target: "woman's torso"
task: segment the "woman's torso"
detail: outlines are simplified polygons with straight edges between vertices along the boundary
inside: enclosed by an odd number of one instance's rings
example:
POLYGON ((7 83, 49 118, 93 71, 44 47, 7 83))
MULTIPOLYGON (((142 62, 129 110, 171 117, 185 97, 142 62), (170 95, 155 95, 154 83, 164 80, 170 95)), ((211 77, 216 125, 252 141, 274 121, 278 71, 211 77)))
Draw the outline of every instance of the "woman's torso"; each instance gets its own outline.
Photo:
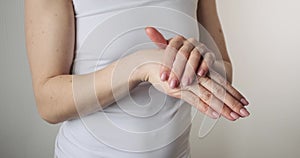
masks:
MULTIPOLYGON (((87 158, 106 157, 128 157, 132 158, 137 157, 187 157, 189 154, 189 147, 188 138, 190 126, 189 125, 191 117, 190 106, 182 103, 180 100, 169 97, 156 90, 148 83, 142 83, 127 96, 106 108, 102 112, 98 112, 82 118, 64 122, 58 134, 56 142, 56 155, 59 157, 83 157, 87 158)), ((76 52, 73 67, 73 74, 86 74, 103 68, 109 64, 125 55, 140 49, 152 48, 156 47, 150 41, 144 32, 144 26, 154 26, 160 29, 166 38, 170 38, 177 34, 198 38, 197 29, 194 21, 197 3, 195 0, 73 0, 75 10, 76 22, 76 52), (91 36, 98 28, 97 35, 92 45, 86 41, 91 41, 91 36)))

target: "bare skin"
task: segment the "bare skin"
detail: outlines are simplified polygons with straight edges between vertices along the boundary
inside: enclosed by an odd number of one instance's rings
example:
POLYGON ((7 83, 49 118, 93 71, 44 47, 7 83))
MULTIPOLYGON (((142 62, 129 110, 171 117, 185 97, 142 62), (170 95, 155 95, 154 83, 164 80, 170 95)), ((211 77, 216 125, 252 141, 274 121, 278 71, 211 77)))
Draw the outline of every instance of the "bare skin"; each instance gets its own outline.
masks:
MULTIPOLYGON (((71 73, 72 64, 74 56, 75 34, 75 21, 72 0, 25 0, 25 19, 26 41, 27 53, 32 75, 32 81, 38 110, 42 118, 50 123, 58 123, 70 119, 77 118, 81 111, 76 111, 80 108, 87 115, 100 109, 96 106, 91 107, 87 104, 80 105, 76 108, 73 96, 72 84, 74 76, 71 73)), ((121 89, 120 97, 125 95, 129 92, 123 89, 124 87, 133 88, 143 81, 148 81, 152 83, 166 84, 157 77, 156 71, 159 70, 159 64, 145 64, 135 71, 130 78, 121 79, 116 85, 111 85, 112 74, 117 65, 115 62, 101 70, 85 75, 76 75, 77 78, 84 78, 93 75, 97 76, 95 85, 97 98, 102 107, 107 106, 116 100, 112 94, 112 89, 121 89)), ((163 54, 162 50, 145 50, 133 54, 119 60, 118 65, 121 63, 128 63, 129 60, 133 67, 149 61, 161 61, 163 54), (148 61, 138 60, 141 55, 148 61)), ((188 95, 179 95, 172 92, 167 85, 164 92, 171 96, 182 98, 205 113, 212 117, 212 107, 199 101, 210 99, 208 98, 203 98, 208 96, 215 97, 211 92, 207 92, 205 96, 198 94, 193 95, 193 98, 188 95), (191 102, 197 98, 198 102, 191 102)), ((243 97, 234 88, 227 84, 224 89, 230 89, 227 94, 234 97, 231 101, 226 101, 227 110, 223 110, 222 115, 230 120, 237 120, 229 114, 233 111, 240 116, 242 116, 241 109, 245 109, 239 101, 243 97)), ((196 85, 207 83, 207 87, 212 87, 208 83, 212 83, 210 78, 204 77, 205 80, 201 79, 196 85)), ((178 92, 185 91, 190 92, 193 90, 175 88, 178 92)))
POLYGON ((225 64, 227 79, 230 83, 232 80, 232 68, 229 56, 227 51, 224 37, 221 25, 217 13, 215 0, 199 0, 197 10, 197 19, 200 24, 206 29, 213 38, 217 45, 219 50, 220 50, 221 56, 211 57, 215 53, 207 48, 204 44, 192 38, 187 38, 179 35, 169 40, 164 39, 164 37, 154 28, 150 27, 146 28, 146 32, 150 39, 154 42, 160 47, 164 47, 166 45, 165 57, 163 63, 166 66, 162 66, 160 71, 160 75, 163 81, 168 80, 170 87, 174 88, 178 86, 181 81, 185 86, 191 83, 190 81, 196 71, 199 76, 204 76, 208 73, 209 69, 215 61, 211 60, 221 60, 225 64), (187 69, 183 70, 188 63, 192 67, 186 67, 187 69), (178 50, 175 53, 174 50, 178 50), (206 54, 203 56, 201 55, 206 54))

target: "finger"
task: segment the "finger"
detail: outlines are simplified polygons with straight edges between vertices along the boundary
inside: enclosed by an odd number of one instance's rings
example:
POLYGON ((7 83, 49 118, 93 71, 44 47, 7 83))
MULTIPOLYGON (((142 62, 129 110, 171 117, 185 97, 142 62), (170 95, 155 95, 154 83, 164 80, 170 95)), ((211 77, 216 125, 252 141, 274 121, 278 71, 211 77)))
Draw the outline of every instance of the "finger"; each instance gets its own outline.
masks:
POLYGON ((197 44, 196 47, 201 54, 203 57, 205 53, 209 51, 209 50, 204 43, 199 42, 195 43, 197 44))
POLYGON ((197 74, 201 77, 205 76, 211 68, 215 60, 215 54, 213 52, 209 51, 205 53, 204 58, 201 64, 198 69, 198 73, 197 74))
POLYGON ((188 40, 186 40, 176 55, 175 59, 173 63, 172 70, 169 79, 169 83, 171 88, 174 88, 178 86, 180 82, 181 78, 186 66, 188 58, 189 58, 190 54, 194 47, 188 40))
POLYGON ((250 113, 244 107, 239 100, 235 99, 231 94, 226 91, 227 90, 209 78, 207 77, 199 77, 198 79, 198 83, 204 87, 209 91, 213 93, 217 98, 221 100, 231 109, 238 114, 243 117, 246 117, 250 115, 250 113))
POLYGON ((239 115, 234 112, 223 102, 214 96, 214 94, 213 94, 204 87, 200 85, 195 84, 188 87, 190 88, 189 90, 191 91, 199 97, 199 98, 219 115, 221 115, 227 119, 233 121, 239 118, 239 115))
POLYGON ((190 91, 183 91, 181 95, 181 98, 191 105, 193 106, 199 111, 205 114, 210 117, 210 118, 215 119, 219 118, 220 115, 215 111, 211 108, 197 96, 197 95, 190 91))
POLYGON ((195 48, 194 48, 191 53, 186 65, 181 81, 181 82, 183 86, 187 86, 191 84, 193 81, 195 77, 195 74, 200 62, 199 62, 201 58, 201 55, 199 51, 195 48))
POLYGON ((164 49, 167 46, 168 42, 158 30, 153 27, 146 27, 145 32, 146 30, 146 33, 151 40, 160 48, 164 49))
POLYGON ((234 88, 233 87, 223 76, 216 72, 212 70, 211 70, 209 74, 209 77, 216 82, 225 88, 227 92, 229 92, 233 97, 241 102, 244 106, 249 105, 249 103, 245 98, 239 91, 234 88))
MULTIPOLYGON (((231 121, 234 121, 240 118, 240 116, 235 112, 229 108, 229 106, 219 99, 212 94, 211 92, 207 91, 203 93, 203 94, 207 96, 207 94, 204 93, 211 93, 208 96, 213 96, 210 101, 211 102, 207 103, 210 107, 222 115, 222 116, 231 121)), ((206 90, 205 87, 204 89, 206 90)))
MULTIPOLYGON (((182 46, 185 39, 181 36, 177 36, 173 38, 167 46, 163 55, 163 59, 162 64, 160 71, 160 76, 162 81, 165 81, 169 79, 169 77, 171 70, 173 66, 173 63, 175 59, 178 49, 182 46)), ((177 83, 173 83, 174 85, 175 88, 177 84, 177 83)))

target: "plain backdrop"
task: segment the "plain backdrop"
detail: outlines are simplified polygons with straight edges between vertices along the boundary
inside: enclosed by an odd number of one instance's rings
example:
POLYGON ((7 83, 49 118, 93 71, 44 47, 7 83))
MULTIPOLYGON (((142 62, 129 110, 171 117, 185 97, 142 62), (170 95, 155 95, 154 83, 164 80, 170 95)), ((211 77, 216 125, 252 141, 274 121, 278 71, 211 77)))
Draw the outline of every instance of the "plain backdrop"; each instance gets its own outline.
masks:
MULTIPOLYGON (((193 158, 280 158, 284 157, 295 158, 300 158, 300 121, 299 117, 300 107, 300 61, 300 53, 299 49, 300 43, 300 1, 294 0, 218 0, 218 8, 226 39, 228 48, 234 69, 234 85, 246 95, 250 102, 251 117, 234 122, 230 122, 221 118, 212 131, 205 137, 201 139, 196 138, 199 127, 199 118, 195 120, 191 138, 193 158)), ((30 72, 26 54, 24 36, 23 0, 0 0, 0 70, 1 74, 0 81, 0 158, 52 158, 55 138, 59 125, 50 125, 41 120, 36 110, 31 82, 30 72)))

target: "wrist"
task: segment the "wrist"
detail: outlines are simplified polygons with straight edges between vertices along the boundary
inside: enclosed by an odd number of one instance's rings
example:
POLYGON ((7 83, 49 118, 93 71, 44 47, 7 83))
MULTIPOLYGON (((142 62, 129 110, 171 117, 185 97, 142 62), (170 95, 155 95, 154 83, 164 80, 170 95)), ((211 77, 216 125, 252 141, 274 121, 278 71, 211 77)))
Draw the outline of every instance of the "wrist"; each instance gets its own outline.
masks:
POLYGON ((232 83, 232 66, 231 62, 222 60, 218 60, 214 62, 213 66, 213 70, 214 70, 220 74, 230 83, 232 83))
POLYGON ((139 83, 142 82, 148 81, 148 76, 149 76, 145 70, 145 65, 139 65, 133 70, 132 77, 132 81, 135 82, 139 83))
POLYGON ((139 82, 149 82, 151 75, 155 74, 156 72, 159 77, 159 65, 160 65, 163 53, 163 51, 162 50, 154 49, 146 49, 148 50, 143 50, 136 52, 131 60, 136 62, 135 70, 134 68, 132 75, 133 80, 135 80, 139 82))

